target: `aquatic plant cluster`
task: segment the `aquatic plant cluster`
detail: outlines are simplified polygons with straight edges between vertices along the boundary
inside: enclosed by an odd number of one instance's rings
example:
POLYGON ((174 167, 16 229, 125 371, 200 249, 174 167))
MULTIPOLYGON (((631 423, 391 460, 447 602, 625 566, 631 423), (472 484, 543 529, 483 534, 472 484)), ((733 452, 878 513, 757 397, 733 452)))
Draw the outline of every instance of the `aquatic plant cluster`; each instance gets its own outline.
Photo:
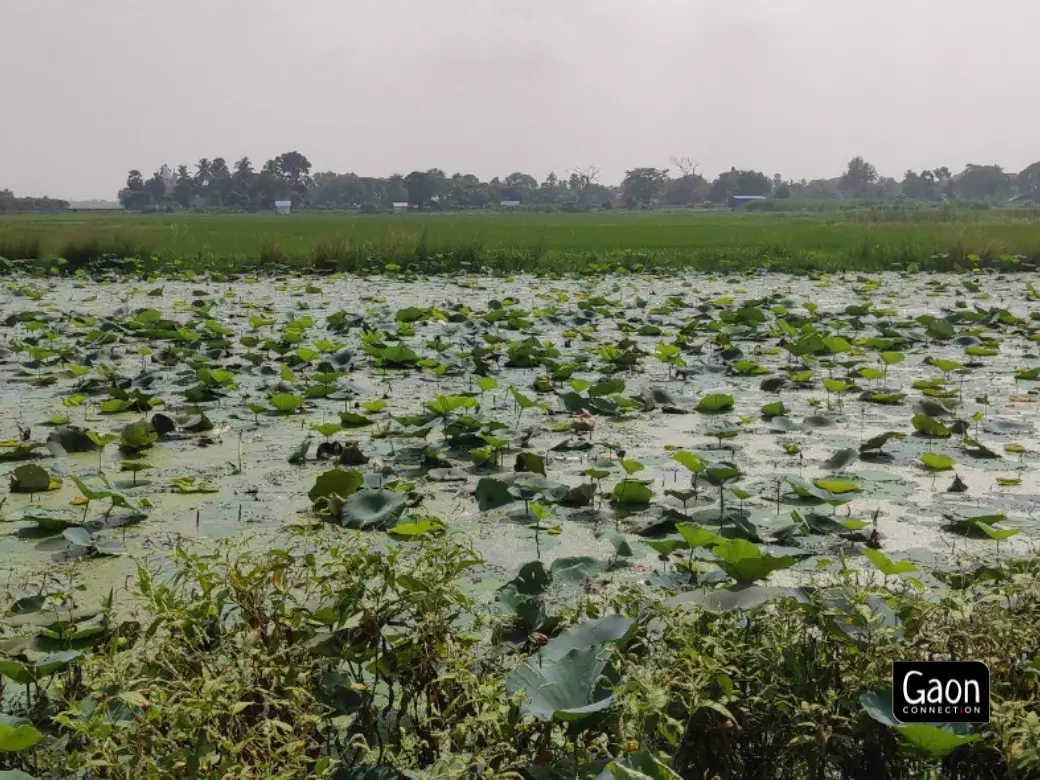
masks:
POLYGON ((0 460, 9 468, 0 549, 9 584, 0 608, 0 780, 59 778, 836 777, 1030 778, 1040 774, 1040 562, 1035 553, 1035 387, 1040 378, 1040 317, 1032 275, 975 271, 963 274, 611 276, 580 280, 457 275, 422 279, 392 271, 380 276, 203 277, 190 272, 150 280, 111 271, 88 277, 14 276, 4 286, 0 460), (892 660, 975 659, 990 665, 993 719, 987 724, 903 724, 891 713, 892 660))

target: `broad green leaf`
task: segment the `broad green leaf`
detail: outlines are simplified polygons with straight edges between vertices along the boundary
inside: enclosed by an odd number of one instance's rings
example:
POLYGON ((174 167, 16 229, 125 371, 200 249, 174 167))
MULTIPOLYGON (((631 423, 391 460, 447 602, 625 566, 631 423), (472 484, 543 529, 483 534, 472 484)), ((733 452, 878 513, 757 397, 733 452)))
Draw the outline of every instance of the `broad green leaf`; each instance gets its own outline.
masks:
POLYGON ((957 734, 949 730, 929 724, 919 723, 900 726, 896 727, 896 731, 905 742, 913 751, 933 759, 943 758, 962 746, 978 741, 982 738, 979 733, 963 734, 957 734))
POLYGON ((292 394, 280 393, 272 395, 268 400, 272 408, 281 413, 289 413, 294 411, 304 404, 304 398, 292 394))
POLYGON ((866 558, 880 571, 887 576, 892 576, 909 573, 914 573, 919 571, 918 567, 909 561, 893 561, 880 551, 869 548, 864 548, 863 553, 866 558))
POLYGON ((7 724, 0 724, 0 752, 16 752, 25 750, 35 745, 43 739, 43 734, 31 724, 22 724, 15 726, 7 724))
POLYGON ((386 530, 395 525, 406 508, 407 498, 402 492, 381 489, 365 489, 352 493, 344 502, 340 511, 340 519, 342 527, 364 530, 386 530))
POLYGON ((343 498, 350 496, 364 484, 364 478, 359 471, 335 468, 318 476, 308 495, 312 503, 318 499, 335 494, 343 498))
POLYGON ((716 413, 726 411, 732 409, 734 404, 734 398, 726 394, 712 394, 703 397, 698 403, 696 408, 698 412, 707 413, 716 413))
POLYGON ((956 462, 948 456, 937 453, 929 452, 921 455, 920 460, 927 469, 934 471, 943 471, 952 469, 956 462))
POLYGON ((622 480, 616 484, 612 492, 613 500, 621 505, 635 506, 648 505, 653 497, 653 492, 648 486, 633 480, 622 480))
POLYGON ((862 487, 854 482, 833 477, 815 480, 814 483, 817 487, 837 495, 859 491, 862 487))

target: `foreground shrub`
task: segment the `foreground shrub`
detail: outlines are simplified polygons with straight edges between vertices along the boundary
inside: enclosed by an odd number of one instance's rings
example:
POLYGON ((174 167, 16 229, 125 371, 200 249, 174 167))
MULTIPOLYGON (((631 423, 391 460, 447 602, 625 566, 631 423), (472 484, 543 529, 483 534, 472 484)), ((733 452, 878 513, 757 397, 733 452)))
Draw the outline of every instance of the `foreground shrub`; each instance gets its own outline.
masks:
POLYGON ((131 591, 134 615, 108 601, 96 617, 68 612, 74 591, 14 602, 1 667, 6 728, 5 766, 42 778, 204 778, 589 777, 854 778, 1029 778, 1040 772, 1040 661, 1040 560, 1019 561, 961 577, 941 599, 923 600, 913 590, 863 588, 846 572, 829 587, 812 590, 686 590, 664 601, 641 589, 623 588, 609 597, 594 597, 572 580, 549 593, 554 573, 534 561, 488 605, 468 595, 486 574, 479 556, 448 539, 427 538, 398 547, 370 547, 361 536, 300 536, 283 548, 257 552, 257 540, 219 543, 214 549, 177 547, 166 564, 140 565, 131 591), (991 666, 993 721, 953 748, 918 739, 886 722, 881 713, 892 659, 952 658, 984 660, 991 666), (15 628, 33 643, 19 650, 15 628), (748 609, 714 602, 720 595, 748 609))

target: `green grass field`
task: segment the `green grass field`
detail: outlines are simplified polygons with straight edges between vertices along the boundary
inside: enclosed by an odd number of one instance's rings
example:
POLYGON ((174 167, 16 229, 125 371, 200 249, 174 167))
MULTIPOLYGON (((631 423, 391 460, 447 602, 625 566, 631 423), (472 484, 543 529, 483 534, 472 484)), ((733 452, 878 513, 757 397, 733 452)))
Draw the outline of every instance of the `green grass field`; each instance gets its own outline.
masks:
POLYGON ((685 212, 558 214, 481 214, 375 215, 304 213, 291 215, 107 214, 23 215, 0 217, 0 255, 10 259, 63 257, 74 262, 106 254, 156 259, 162 264, 176 261, 188 267, 238 269, 279 263, 297 267, 325 264, 347 270, 397 264, 432 271, 484 266, 506 271, 573 271, 621 264, 649 269, 746 269, 760 267, 789 271, 853 269, 871 271, 916 264, 923 269, 969 265, 969 254, 991 261, 1014 254, 1040 260, 1040 220, 1032 212, 924 212, 809 215, 713 212, 685 212))

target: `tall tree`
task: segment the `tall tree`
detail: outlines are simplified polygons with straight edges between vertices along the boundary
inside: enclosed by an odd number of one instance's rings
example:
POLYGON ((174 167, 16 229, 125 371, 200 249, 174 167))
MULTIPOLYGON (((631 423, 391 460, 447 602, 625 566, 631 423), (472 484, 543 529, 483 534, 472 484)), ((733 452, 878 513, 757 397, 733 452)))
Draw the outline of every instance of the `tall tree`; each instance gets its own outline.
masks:
POLYGON ((668 178, 668 171, 655 168, 638 168, 627 171, 621 186, 626 206, 630 208, 649 208, 655 204, 662 193, 668 178))
POLYGON ((772 181, 766 174, 752 170, 739 170, 731 167, 731 171, 720 174, 712 183, 710 191, 710 198, 713 202, 724 203, 729 197, 738 195, 747 196, 764 196, 770 194, 772 187, 772 181))
POLYGON ((306 194, 306 190, 310 183, 310 177, 311 163, 305 156, 295 150, 278 156, 275 161, 277 169, 292 191, 302 198, 306 194))
POLYGON ((212 176, 211 161, 207 158, 201 158, 196 164, 196 168, 195 179, 200 192, 204 192, 209 185, 212 176))
POLYGON ((266 210, 273 208, 274 202, 291 198, 292 190, 276 158, 266 161, 260 172, 256 175, 251 192, 253 208, 266 210))
POLYGON ((174 200, 183 208, 188 208, 196 191, 195 181, 186 165, 179 165, 177 169, 173 195, 174 200))
POLYGON ((871 186, 878 181, 878 173, 876 168, 861 157, 857 156, 850 160, 840 183, 842 193, 849 197, 862 198, 871 195, 871 186))
POLYGON ((1018 191, 1020 195, 1031 200, 1035 203, 1040 203, 1040 162, 1035 162, 1021 171, 1018 175, 1017 180, 1018 191))
POLYGON ((403 178, 403 182, 407 189, 409 203, 415 205, 419 210, 423 210, 429 206, 433 198, 443 189, 445 176, 440 169, 431 169, 427 171, 413 171, 403 178))
POLYGON ((709 198, 710 185, 698 171, 699 164, 688 157, 671 158, 673 163, 681 174, 678 178, 668 180, 665 185, 664 202, 668 205, 678 206, 695 204, 709 198))
POLYGON ((126 185, 118 194, 118 198, 123 207, 130 210, 138 210, 146 208, 150 203, 151 199, 145 187, 145 182, 140 171, 134 169, 129 172, 126 185))
POLYGON ((167 183, 162 171, 155 171, 152 177, 145 182, 145 190, 148 196, 149 205, 156 206, 162 205, 166 199, 167 189, 167 183))
POLYGON ((578 203, 583 206, 587 206, 592 198, 590 192, 590 188, 597 183, 601 172, 599 167, 594 164, 573 169, 570 173, 569 180, 569 187, 577 195, 578 203))
POLYGON ((394 174, 388 179, 387 190, 387 199, 386 206, 395 203, 404 203, 409 202, 409 192, 403 176, 399 174, 394 174))
POLYGON ((232 183, 232 175, 224 158, 219 157, 213 159, 210 169, 210 198, 214 201, 211 205, 223 206, 231 193, 232 183))
POLYGON ((514 172, 506 177, 504 181, 504 190, 503 195, 505 199, 518 200, 524 203, 532 201, 535 193, 538 188, 538 181, 531 175, 519 172, 514 172))
POLYGON ((1011 183, 1009 177, 999 165, 984 165, 968 164, 965 169, 953 182, 953 190, 958 197, 976 200, 993 199, 1005 197, 1011 192, 1011 183))

